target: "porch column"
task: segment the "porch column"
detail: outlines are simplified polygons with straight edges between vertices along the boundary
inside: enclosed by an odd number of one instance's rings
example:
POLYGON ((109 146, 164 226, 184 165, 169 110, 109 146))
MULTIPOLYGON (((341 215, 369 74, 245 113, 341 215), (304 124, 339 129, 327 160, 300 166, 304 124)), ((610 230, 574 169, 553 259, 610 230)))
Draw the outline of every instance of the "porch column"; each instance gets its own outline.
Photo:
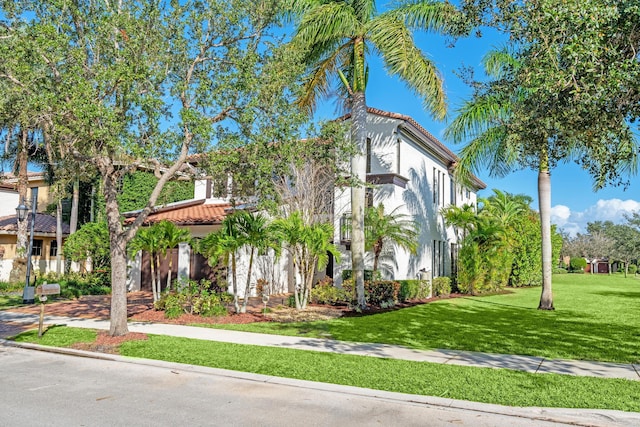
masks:
POLYGON ((178 261, 177 274, 178 284, 184 283, 190 279, 191 250, 191 249, 188 243, 183 242, 178 245, 178 261))

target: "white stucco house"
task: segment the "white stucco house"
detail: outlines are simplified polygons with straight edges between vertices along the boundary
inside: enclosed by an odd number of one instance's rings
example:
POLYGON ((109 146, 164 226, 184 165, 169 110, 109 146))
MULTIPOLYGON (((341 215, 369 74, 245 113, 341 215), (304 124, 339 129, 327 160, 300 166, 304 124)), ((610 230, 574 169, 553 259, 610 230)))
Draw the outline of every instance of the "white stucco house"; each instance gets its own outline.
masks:
MULTIPOLYGON (((454 230, 446 226, 440 211, 444 206, 453 205, 476 204, 477 191, 487 186, 474 176, 471 187, 463 187, 454 181, 451 171, 457 160, 456 155, 413 119, 404 115, 368 108, 367 164, 368 202, 373 205, 383 204, 386 212, 396 211, 410 216, 419 226, 418 248, 415 255, 401 249, 391 248, 381 256, 380 271, 385 279, 415 279, 422 270, 428 277, 451 276, 455 270, 457 247, 457 237, 454 230)), ((231 195, 214 194, 210 180, 196 181, 194 199, 159 208, 148 217, 147 224, 166 219, 192 230, 192 234, 199 236, 219 228, 223 219, 232 209, 229 203, 231 195)), ((323 274, 333 277, 335 285, 342 283, 342 271, 351 267, 350 241, 341 224, 350 221, 350 188, 335 187, 334 191, 333 220, 335 232, 334 241, 343 254, 341 262, 337 264, 332 258, 323 274)), ((269 255, 258 258, 251 280, 253 284, 260 278, 270 281, 273 293, 292 292, 296 279, 291 264, 285 256, 276 261, 269 255)), ((188 248, 181 247, 174 272, 188 276, 194 261, 189 261, 188 248)), ((140 262, 132 267, 131 290, 145 288, 140 262)), ((246 282, 246 260, 239 263, 238 288, 243 289, 246 282)), ((371 268, 372 263, 370 259, 367 268, 371 268)), ((349 121, 349 115, 341 119, 349 121)))
MULTIPOLYGON (((386 213, 393 211, 410 216, 419 226, 418 249, 414 255, 400 248, 391 248, 381 259, 381 273, 385 279, 416 279, 420 271, 428 272, 428 277, 450 276, 456 271, 457 235, 452 228, 446 226, 440 211, 444 207, 452 205, 476 204, 477 192, 487 186, 481 181, 473 176, 472 187, 464 187, 456 183, 451 171, 457 160, 457 156, 411 117, 368 107, 367 130, 367 204, 376 206, 382 202, 386 213)), ((351 220, 349 211, 351 192, 350 188, 336 188, 334 222, 336 233, 335 241, 343 253, 341 264, 333 266, 334 283, 341 283, 342 270, 350 268, 349 238, 340 231, 346 228, 340 225, 351 220)), ((370 259, 367 264, 369 269, 373 263, 370 259)))

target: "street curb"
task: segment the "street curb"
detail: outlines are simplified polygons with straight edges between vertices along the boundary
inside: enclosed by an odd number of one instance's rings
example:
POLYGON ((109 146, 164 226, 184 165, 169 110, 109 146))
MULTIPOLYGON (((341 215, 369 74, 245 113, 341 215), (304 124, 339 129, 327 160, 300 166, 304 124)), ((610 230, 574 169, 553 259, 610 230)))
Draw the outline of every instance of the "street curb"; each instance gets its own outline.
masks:
POLYGON ((66 348, 52 347, 29 343, 20 343, 0 338, 0 345, 5 346, 108 361, 166 368, 176 373, 183 372, 211 375, 286 386, 385 400, 391 402, 399 402, 491 414, 588 427, 631 427, 640 425, 640 413, 627 412, 614 410, 558 408, 530 407, 512 407, 500 405, 428 396, 392 392, 356 387, 294 379, 237 371, 149 359, 106 354, 66 348))

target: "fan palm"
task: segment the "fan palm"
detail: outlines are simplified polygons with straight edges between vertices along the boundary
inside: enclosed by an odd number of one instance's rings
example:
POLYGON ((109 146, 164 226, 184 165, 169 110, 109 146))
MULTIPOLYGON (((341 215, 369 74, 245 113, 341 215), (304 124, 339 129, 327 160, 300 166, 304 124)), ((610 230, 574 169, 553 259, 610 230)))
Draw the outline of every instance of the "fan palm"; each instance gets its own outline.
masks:
POLYGON ((358 182, 351 190, 352 231, 351 238, 352 264, 359 305, 363 308, 366 304, 364 296, 364 256, 365 246, 364 225, 366 166, 365 152, 367 133, 366 129, 367 111, 365 92, 368 74, 367 55, 374 52, 380 56, 388 72, 401 78, 412 92, 424 100, 425 108, 438 118, 444 117, 446 111, 445 98, 441 79, 434 64, 415 46, 410 29, 419 28, 441 32, 451 31, 450 19, 455 10, 450 4, 432 1, 411 2, 382 13, 377 13, 374 0, 291 0, 291 13, 296 18, 297 30, 292 42, 306 53, 305 63, 310 67, 304 81, 303 94, 299 101, 300 105, 312 111, 319 98, 330 96, 332 83, 340 82, 339 89, 351 111, 351 141, 357 149, 351 160, 351 176, 358 182))
POLYGON ((162 235, 159 228, 157 226, 146 227, 138 229, 135 237, 132 241, 129 246, 134 253, 140 250, 145 251, 149 254, 151 275, 153 299, 155 303, 160 297, 161 285, 159 275, 159 253, 161 245, 162 235))

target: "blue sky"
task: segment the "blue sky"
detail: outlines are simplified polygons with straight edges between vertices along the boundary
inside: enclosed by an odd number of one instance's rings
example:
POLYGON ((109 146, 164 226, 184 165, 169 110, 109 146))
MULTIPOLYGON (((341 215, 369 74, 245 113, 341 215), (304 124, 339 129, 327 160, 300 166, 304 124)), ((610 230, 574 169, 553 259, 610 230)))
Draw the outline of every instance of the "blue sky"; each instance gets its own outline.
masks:
MULTIPOLYGON (((624 221, 623 214, 640 210, 640 177, 633 176, 627 189, 614 187, 608 187, 594 193, 592 189, 592 178, 575 163, 561 163, 552 172, 551 178, 552 194, 552 222, 573 235, 578 232, 586 232, 586 223, 598 220, 624 221)), ((476 68, 477 73, 481 73, 481 59, 487 51, 500 45, 501 37, 493 32, 480 38, 474 37, 457 41, 454 47, 447 47, 447 41, 436 35, 416 34, 416 43, 436 64, 444 78, 449 107, 449 119, 454 117, 455 110, 472 92, 454 73, 463 66, 476 68)), ((367 93, 367 104, 372 107, 411 116, 457 154, 463 145, 454 145, 443 138, 443 132, 447 125, 446 121, 434 121, 423 108, 420 99, 415 98, 397 78, 387 75, 381 63, 377 58, 369 56, 370 67, 367 93)), ((487 185, 487 189, 481 192, 480 196, 489 196, 494 188, 511 193, 530 195, 534 200, 532 207, 537 210, 538 206, 537 187, 537 172, 529 170, 515 172, 502 179, 492 178, 484 171, 477 174, 487 185)), ((319 104, 316 119, 330 119, 336 116, 333 99, 319 104)))

